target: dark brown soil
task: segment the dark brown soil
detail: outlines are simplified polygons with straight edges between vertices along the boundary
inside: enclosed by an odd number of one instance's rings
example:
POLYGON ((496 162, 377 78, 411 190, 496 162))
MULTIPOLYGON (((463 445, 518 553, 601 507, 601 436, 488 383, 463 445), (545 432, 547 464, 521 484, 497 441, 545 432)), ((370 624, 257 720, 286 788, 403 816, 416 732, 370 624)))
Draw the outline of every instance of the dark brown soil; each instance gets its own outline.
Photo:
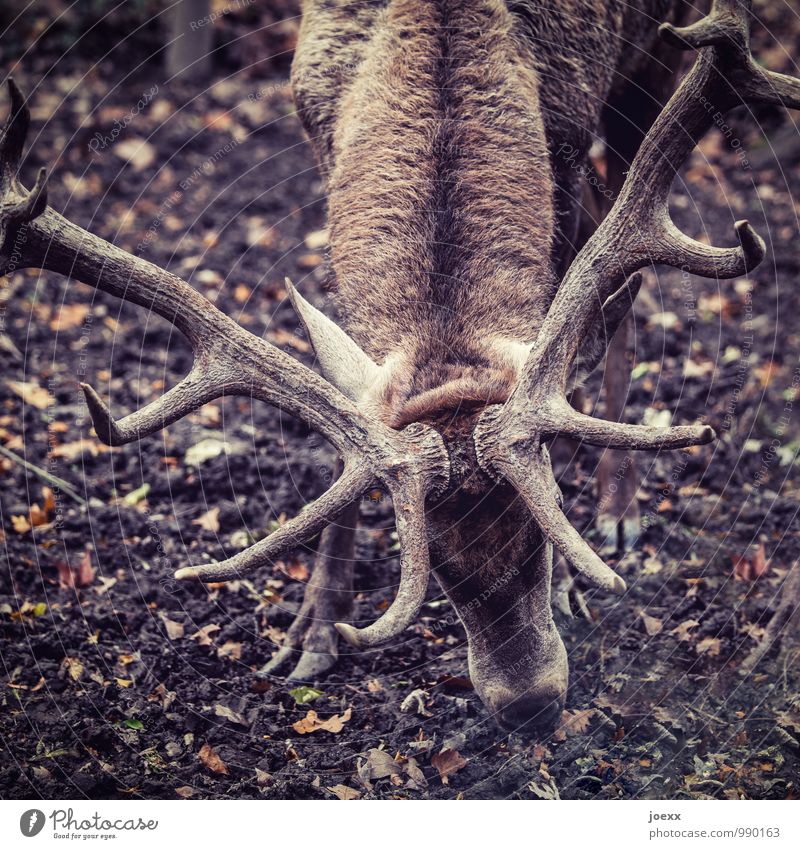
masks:
MULTIPOLYGON (((800 261, 795 193, 800 193, 797 146, 778 164, 767 147, 788 125, 786 116, 735 114, 731 139, 712 132, 675 190, 674 217, 688 232, 730 245, 733 221, 747 216, 770 243, 768 258, 747 280, 710 282, 662 270, 650 273, 637 309, 634 375, 627 412, 631 422, 669 410, 680 424, 705 416, 722 438, 701 450, 639 457, 646 531, 638 547, 609 557, 631 587, 622 600, 587 592, 591 620, 558 618, 572 666, 568 718, 557 733, 536 739, 500 733, 467 681, 463 632, 435 587, 417 625, 379 652, 346 653, 313 702, 299 706, 281 677, 260 685, 253 673, 274 653, 301 600, 314 546, 252 578, 210 588, 174 583, 170 575, 180 565, 227 556, 325 490, 336 459, 327 444, 302 424, 265 406, 232 399, 212 405, 142 443, 107 451, 92 434, 77 381, 90 381, 118 413, 150 402, 189 368, 189 349, 163 320, 79 284, 29 270, 1 283, 0 445, 69 482, 86 506, 61 491, 42 519, 31 506, 45 507, 42 479, 0 456, 0 797, 91 798, 337 798, 350 790, 364 798, 798 798, 799 715, 797 650, 772 651, 749 676, 740 667, 771 617, 783 578, 800 556, 797 408, 800 397, 800 261), (292 727, 312 709, 321 717, 348 716, 340 731, 300 734, 292 727), (434 759, 442 749, 457 750, 466 763, 443 783, 434 759), (226 441, 228 450, 192 466, 190 449, 207 440, 226 441), (219 508, 217 533, 194 523, 212 508, 219 508), (407 713, 400 706, 413 690, 423 691, 407 713)), ((43 164, 51 168, 51 204, 75 222, 182 275, 244 326, 313 363, 280 281, 288 275, 314 296, 325 275, 324 255, 312 235, 325 226, 322 188, 292 109, 287 73, 296 22, 254 25, 249 12, 220 23, 221 52, 213 87, 196 96, 166 82, 154 49, 159 28, 146 28, 96 64, 115 31, 88 47, 48 38, 13 67, 35 110, 25 181, 43 164), (89 150, 155 84, 158 95, 109 145, 89 150), (121 154, 133 140, 146 140, 154 155, 126 163, 121 154)), ((390 504, 378 497, 364 503, 356 553, 359 618, 374 618, 391 597, 397 566, 390 504)), ((572 520, 592 541, 594 450, 584 450, 561 478, 572 520)), ((796 33, 772 3, 769 22, 790 55, 800 55, 796 33)), ((758 43, 774 68, 786 61, 762 31, 758 43)))

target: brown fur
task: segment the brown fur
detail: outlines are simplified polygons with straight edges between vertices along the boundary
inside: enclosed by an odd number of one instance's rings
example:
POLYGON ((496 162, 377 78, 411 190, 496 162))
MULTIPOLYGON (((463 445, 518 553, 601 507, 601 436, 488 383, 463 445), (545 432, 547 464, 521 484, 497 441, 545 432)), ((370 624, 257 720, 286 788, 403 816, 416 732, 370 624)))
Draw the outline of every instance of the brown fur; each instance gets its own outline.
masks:
MULTIPOLYGON (((572 242, 579 218, 580 175, 556 153, 563 143, 585 153, 598 133, 604 103, 616 86, 646 63, 658 20, 669 17, 670 0, 649 0, 637 12, 618 0, 574 0, 550 5, 524 0, 510 10, 502 0, 397 0, 375 3, 310 0, 304 3, 303 23, 293 69, 293 86, 297 105, 328 184, 334 286, 349 333, 379 362, 396 352, 398 358, 386 421, 409 422, 408 400, 451 384, 446 394, 457 404, 460 386, 468 389, 465 399, 475 398, 476 372, 485 371, 491 385, 509 366, 498 353, 506 339, 525 344, 533 340, 555 290, 558 259, 572 242)), ((482 395, 493 404, 499 396, 493 384, 482 395)), ((419 402, 412 407, 422 418, 429 411, 419 402)))

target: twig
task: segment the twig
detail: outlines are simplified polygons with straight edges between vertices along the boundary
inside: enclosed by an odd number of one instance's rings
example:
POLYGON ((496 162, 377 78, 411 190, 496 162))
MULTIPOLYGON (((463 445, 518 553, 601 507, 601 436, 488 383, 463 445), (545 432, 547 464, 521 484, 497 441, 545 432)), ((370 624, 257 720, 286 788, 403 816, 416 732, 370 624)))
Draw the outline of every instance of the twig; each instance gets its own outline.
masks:
POLYGON ((62 491, 81 506, 86 506, 87 502, 64 480, 29 462, 4 446, 0 446, 0 455, 4 456, 52 485, 62 491))

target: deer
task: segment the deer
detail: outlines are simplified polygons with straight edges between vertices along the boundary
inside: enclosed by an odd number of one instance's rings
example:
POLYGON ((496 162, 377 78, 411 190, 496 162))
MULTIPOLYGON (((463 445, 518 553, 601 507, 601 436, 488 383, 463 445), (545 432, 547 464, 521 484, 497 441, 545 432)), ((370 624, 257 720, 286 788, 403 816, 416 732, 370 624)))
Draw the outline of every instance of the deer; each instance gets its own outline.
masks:
POLYGON ((704 277, 733 278, 752 270, 766 255, 765 243, 746 220, 736 222, 734 247, 707 246, 677 229, 667 203, 675 176, 719 115, 742 103, 800 107, 800 80, 759 67, 749 51, 750 0, 713 0, 709 13, 694 23, 683 23, 678 5, 661 0, 630 6, 610 0, 568 0, 550 5, 496 0, 394 0, 374 4, 306 1, 291 76, 297 107, 326 181, 333 285, 346 325, 342 328, 287 282, 287 291, 313 346, 320 374, 236 323, 184 280, 70 222, 48 205, 45 168, 28 191, 18 174, 29 123, 28 107, 16 84, 8 80, 11 105, 0 144, 0 271, 42 267, 157 312, 186 336, 195 356, 189 373, 157 400, 117 420, 91 385, 81 384, 97 437, 112 447, 144 439, 218 397, 238 395, 261 400, 301 419, 329 441, 339 457, 339 476, 319 498, 264 538, 224 561, 182 566, 176 580, 220 583, 251 573, 319 537, 315 566, 296 619, 262 675, 291 667, 290 680, 309 680, 323 675, 338 657, 339 641, 366 652, 403 633, 421 612, 432 573, 465 626, 470 678, 482 703, 503 729, 546 729, 559 719, 567 698, 569 660, 550 607, 555 550, 588 586, 624 595, 626 583, 566 519, 549 451, 558 436, 617 451, 670 451, 708 444, 716 433, 703 421, 662 427, 600 419, 570 405, 569 393, 600 363, 640 289, 642 268, 658 263, 704 277), (694 63, 648 127, 627 116, 613 133, 621 160, 630 157, 602 220, 579 242, 581 186, 558 156, 559 145, 570 144, 583 162, 606 109, 656 98, 656 84, 638 96, 619 79, 654 79, 671 72, 664 48, 697 52, 694 63), (373 623, 352 622, 353 542, 361 497, 377 485, 392 498, 399 544, 400 575, 394 599, 373 623))

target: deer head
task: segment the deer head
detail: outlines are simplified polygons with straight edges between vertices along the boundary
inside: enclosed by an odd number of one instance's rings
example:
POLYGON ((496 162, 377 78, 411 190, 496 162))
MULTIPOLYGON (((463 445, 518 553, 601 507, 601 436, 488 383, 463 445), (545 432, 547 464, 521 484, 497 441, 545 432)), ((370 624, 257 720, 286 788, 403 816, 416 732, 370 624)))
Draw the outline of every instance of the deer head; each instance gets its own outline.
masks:
POLYGON ((706 277, 735 277, 756 266, 764 256, 765 245, 745 220, 736 224, 739 246, 721 249, 695 242, 674 227, 666 205, 673 178, 719 112, 746 103, 777 103, 800 109, 800 81, 759 68, 749 52, 748 1, 714 0, 710 15, 686 29, 662 25, 662 36, 680 47, 701 50, 697 61, 645 138, 610 214, 572 262, 530 346, 505 345, 497 381, 491 393, 473 398, 462 385, 456 394, 465 403, 454 411, 434 398, 423 414, 384 403, 396 382, 396 361, 377 362, 289 286, 289 292, 315 347, 325 379, 239 326, 179 278, 86 232, 47 207, 44 171, 30 192, 16 176, 29 122, 27 106, 10 80, 11 109, 0 144, 0 271, 39 266, 72 277, 151 310, 173 323, 191 342, 195 359, 190 373, 159 400, 117 421, 91 387, 82 386, 99 439, 116 446, 146 437, 223 394, 256 397, 299 417, 331 441, 344 462, 344 473, 323 496, 268 537, 224 562, 178 569, 179 580, 221 581, 233 579, 271 563, 318 533, 378 481, 394 502, 401 553, 401 577, 396 599, 377 621, 361 630, 340 622, 339 633, 356 647, 374 646, 404 630, 415 617, 424 601, 432 565, 467 629, 471 673, 482 700, 508 725, 552 719, 563 702, 567 683, 566 652, 551 619, 549 592, 554 546, 590 584, 619 594, 626 583, 605 564, 565 518, 548 456, 548 443, 560 433, 593 445, 646 450, 677 449, 708 443, 715 434, 706 424, 660 428, 606 422, 574 411, 565 396, 577 370, 597 365, 609 334, 627 310, 639 286, 637 271, 655 261, 706 277))

